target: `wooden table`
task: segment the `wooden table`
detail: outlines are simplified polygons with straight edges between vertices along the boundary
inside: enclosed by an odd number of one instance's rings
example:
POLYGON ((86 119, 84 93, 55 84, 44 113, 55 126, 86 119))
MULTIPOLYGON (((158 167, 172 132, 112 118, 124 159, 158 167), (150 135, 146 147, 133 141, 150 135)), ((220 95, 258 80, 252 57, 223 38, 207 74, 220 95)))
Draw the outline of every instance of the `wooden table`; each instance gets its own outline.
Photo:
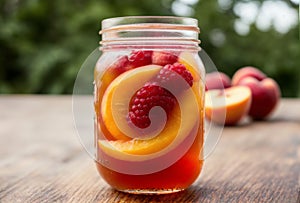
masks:
POLYGON ((72 105, 71 96, 0 96, 0 202, 151 202, 264 202, 295 203, 300 201, 300 110, 300 99, 283 99, 276 112, 268 122, 257 122, 246 125, 225 128, 221 139, 212 155, 207 159, 202 173, 198 181, 186 191, 169 195, 152 196, 138 195, 130 195, 113 190, 98 176, 94 163, 81 146, 73 124, 72 105))

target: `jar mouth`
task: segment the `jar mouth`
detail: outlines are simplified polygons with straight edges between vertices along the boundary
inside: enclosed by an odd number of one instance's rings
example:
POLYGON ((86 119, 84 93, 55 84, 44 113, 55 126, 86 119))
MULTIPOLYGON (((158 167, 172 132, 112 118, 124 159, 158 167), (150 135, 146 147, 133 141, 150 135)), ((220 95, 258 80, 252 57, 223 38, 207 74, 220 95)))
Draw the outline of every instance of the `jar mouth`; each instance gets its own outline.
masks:
POLYGON ((102 41, 99 43, 103 46, 114 45, 118 46, 121 44, 125 44, 129 45, 136 44, 152 44, 156 45, 161 44, 175 44, 179 43, 184 45, 197 46, 201 41, 197 39, 201 29, 198 28, 198 20, 193 18, 182 17, 168 16, 129 16, 125 17, 119 17, 106 19, 102 21, 102 30, 98 33, 102 35, 102 41))
POLYGON ((98 33, 102 34, 111 30, 124 29, 156 29, 154 28, 163 29, 184 29, 194 31, 198 33, 200 33, 200 29, 198 27, 198 20, 193 18, 184 17, 168 16, 128 16, 124 17, 121 17, 109 18, 102 21, 102 30, 98 33))

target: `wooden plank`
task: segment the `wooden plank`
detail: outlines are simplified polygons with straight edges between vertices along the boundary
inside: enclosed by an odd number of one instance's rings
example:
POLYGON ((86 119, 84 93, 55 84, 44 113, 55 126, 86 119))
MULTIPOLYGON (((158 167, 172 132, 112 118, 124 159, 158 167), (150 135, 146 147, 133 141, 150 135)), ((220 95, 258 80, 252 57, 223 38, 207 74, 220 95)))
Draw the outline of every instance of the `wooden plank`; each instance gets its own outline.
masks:
POLYGON ((235 127, 226 127, 216 149, 210 157, 206 160, 203 172, 197 182, 185 191, 176 194, 155 196, 125 194, 111 189, 99 176, 92 160, 83 149, 79 143, 73 123, 72 112, 72 102, 70 96, 0 96, 0 202, 151 202, 289 202, 293 203, 299 201, 300 181, 300 99, 284 99, 273 117, 268 122, 257 122, 235 127))

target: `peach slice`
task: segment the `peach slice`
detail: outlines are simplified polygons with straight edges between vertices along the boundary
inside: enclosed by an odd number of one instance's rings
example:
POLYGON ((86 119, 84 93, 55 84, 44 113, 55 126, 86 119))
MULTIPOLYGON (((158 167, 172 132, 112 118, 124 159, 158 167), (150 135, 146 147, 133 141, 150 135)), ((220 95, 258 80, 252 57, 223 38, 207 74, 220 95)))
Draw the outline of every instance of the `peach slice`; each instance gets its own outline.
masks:
POLYGON ((164 148, 171 143, 179 132, 179 128, 177 127, 181 125, 181 113, 178 104, 170 115, 169 119, 166 124, 166 125, 161 133, 155 137, 151 139, 134 139, 127 141, 120 140, 116 141, 99 140, 99 145, 102 150, 108 154, 116 157, 119 159, 125 155, 123 154, 144 155, 151 154, 159 151, 164 148))
POLYGON ((127 119, 129 103, 132 97, 138 89, 140 89, 146 82, 150 80, 157 75, 162 66, 156 65, 149 65, 130 70, 124 73, 119 76, 110 84, 105 92, 101 105, 101 112, 105 125, 114 138, 121 140, 129 140, 132 139, 126 135, 130 135, 132 131, 126 120, 127 119))
MULTIPOLYGON (((199 90, 193 87, 185 91, 179 96, 177 98, 178 104, 174 108, 169 117, 162 131, 156 136, 150 139, 133 139, 128 141, 120 140, 115 141, 99 140, 98 143, 99 148, 108 155, 117 159, 126 160, 133 160, 148 159, 159 156, 168 152, 173 149, 181 143, 188 135, 192 134, 193 140, 198 132, 192 132, 193 130, 198 128, 200 117, 200 110, 198 104, 199 90), (138 155, 147 155, 145 156, 136 156, 138 155)), ((127 88, 124 85, 123 88, 127 88)))
POLYGON ((251 104, 251 91, 248 87, 240 86, 233 87, 222 90, 217 89, 213 90, 207 90, 205 98, 205 109, 206 117, 210 120, 218 124, 233 125, 237 124, 248 112, 251 104))

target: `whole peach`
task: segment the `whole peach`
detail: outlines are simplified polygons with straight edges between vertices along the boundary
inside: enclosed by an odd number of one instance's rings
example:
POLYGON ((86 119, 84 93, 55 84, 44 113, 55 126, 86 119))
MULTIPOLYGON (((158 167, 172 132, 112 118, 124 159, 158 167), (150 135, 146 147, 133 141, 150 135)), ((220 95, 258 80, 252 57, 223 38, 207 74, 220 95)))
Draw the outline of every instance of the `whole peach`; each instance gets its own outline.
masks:
POLYGON ((272 113, 278 103, 281 93, 280 94, 280 89, 278 85, 274 80, 270 78, 266 78, 260 81, 256 78, 252 77, 247 77, 242 79, 239 83, 239 85, 249 87, 251 90, 252 96, 252 100, 250 110, 248 114, 253 118, 253 119, 258 120, 264 119, 272 113))
POLYGON ((206 74, 206 90, 218 89, 222 89, 226 88, 231 87, 231 81, 230 79, 225 73, 221 72, 214 72, 206 74))
POLYGON ((244 78, 249 77, 255 78, 260 81, 268 77, 262 72, 256 68, 251 66, 247 66, 238 70, 233 76, 232 81, 232 85, 235 86, 239 84, 244 78))

